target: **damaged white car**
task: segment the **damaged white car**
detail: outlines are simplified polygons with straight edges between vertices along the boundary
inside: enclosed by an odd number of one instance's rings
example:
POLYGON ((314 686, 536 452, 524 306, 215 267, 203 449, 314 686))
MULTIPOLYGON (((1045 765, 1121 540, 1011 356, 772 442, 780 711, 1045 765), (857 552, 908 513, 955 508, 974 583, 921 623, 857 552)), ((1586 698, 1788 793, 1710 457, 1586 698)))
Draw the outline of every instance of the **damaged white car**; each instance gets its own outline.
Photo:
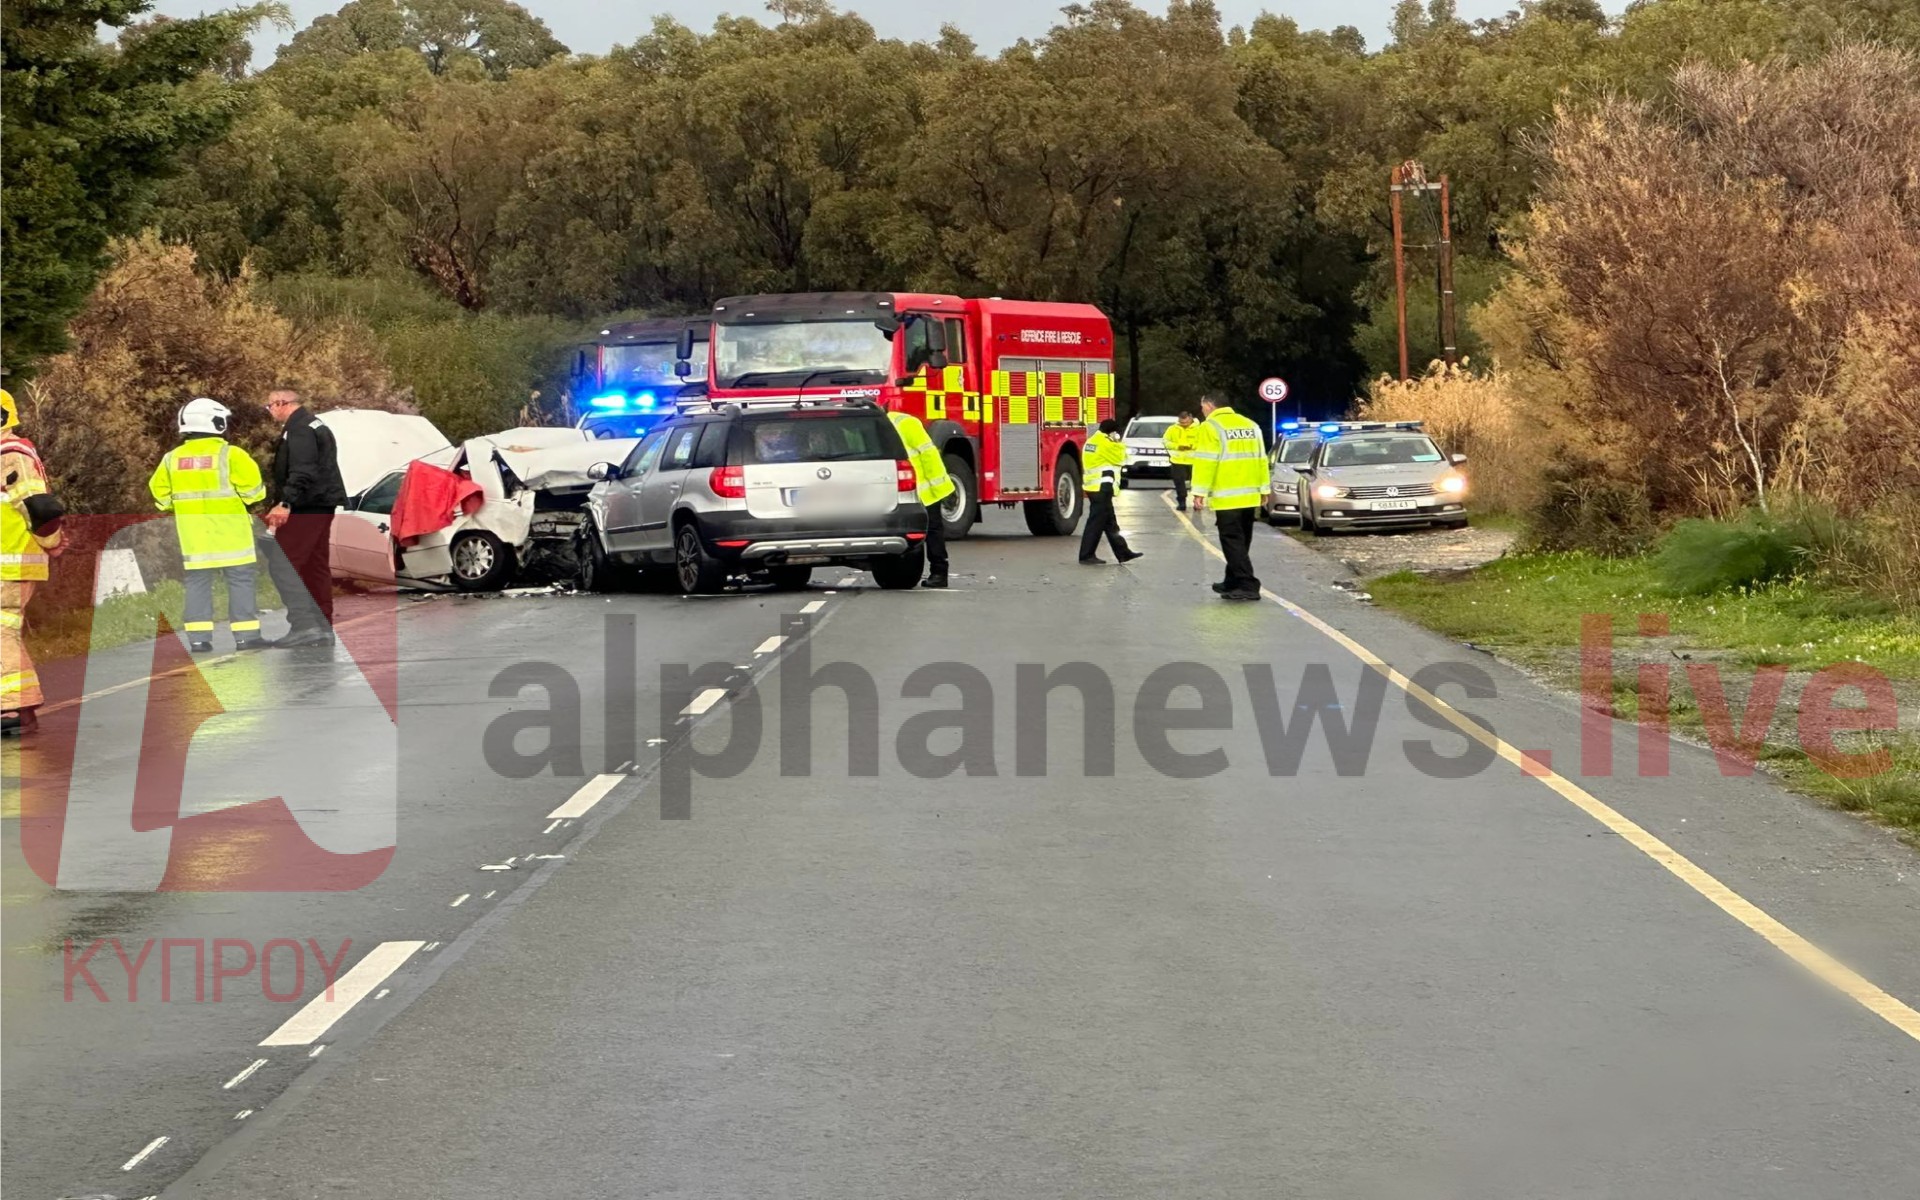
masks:
POLYGON ((594 485, 586 470, 607 458, 610 443, 573 428, 521 427, 452 444, 424 417, 358 410, 336 410, 319 416, 335 434, 343 479, 350 496, 332 524, 332 569, 335 576, 361 583, 484 591, 567 578, 574 573, 574 542, 587 494, 594 485))

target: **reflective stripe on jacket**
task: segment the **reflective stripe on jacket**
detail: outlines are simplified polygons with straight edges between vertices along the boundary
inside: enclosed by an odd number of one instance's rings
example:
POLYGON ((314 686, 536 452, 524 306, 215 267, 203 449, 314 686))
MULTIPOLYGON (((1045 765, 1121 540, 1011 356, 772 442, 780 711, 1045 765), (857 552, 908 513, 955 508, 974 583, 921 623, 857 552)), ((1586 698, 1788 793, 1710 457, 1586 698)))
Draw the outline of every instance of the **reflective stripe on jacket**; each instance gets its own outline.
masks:
POLYGON ((1084 472, 1083 491, 1096 494, 1109 485, 1117 488, 1127 459, 1126 451, 1122 442, 1103 433, 1096 432, 1089 436, 1084 449, 1084 472))
POLYGON ((264 500, 265 488, 259 467, 245 451, 216 436, 192 438, 164 456, 148 484, 159 509, 174 512, 184 567, 189 570, 222 568, 252 564, 255 560, 253 527, 246 505, 264 500))
POLYGON ((31 445, 23 440, 9 436, 0 442, 0 482, 4 482, 4 501, 0 501, 0 579, 12 581, 40 581, 49 578, 50 552, 61 544, 61 534, 55 532, 43 537, 35 537, 25 504, 30 497, 49 494, 43 467, 31 445))
POLYGON ((922 504, 930 508, 954 492, 955 485, 946 470, 943 458, 921 421, 909 414, 893 411, 888 414, 900 437, 916 477, 918 498, 922 504))
POLYGON ((1163 434, 1163 444, 1169 455, 1169 460, 1172 465, 1191 465, 1194 461, 1194 452, 1200 436, 1200 423, 1184 427, 1176 423, 1163 434))
POLYGON ((1192 485, 1193 494, 1215 509, 1226 510, 1258 506, 1261 497, 1269 490, 1271 474, 1259 425, 1230 409, 1220 408, 1196 427, 1202 432, 1195 449, 1192 485))

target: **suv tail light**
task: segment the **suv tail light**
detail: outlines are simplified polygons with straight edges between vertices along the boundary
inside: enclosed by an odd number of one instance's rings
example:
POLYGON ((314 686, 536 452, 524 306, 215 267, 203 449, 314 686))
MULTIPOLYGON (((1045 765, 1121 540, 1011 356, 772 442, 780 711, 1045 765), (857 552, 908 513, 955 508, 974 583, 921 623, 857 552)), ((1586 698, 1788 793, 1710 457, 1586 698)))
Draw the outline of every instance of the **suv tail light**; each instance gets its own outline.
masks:
POLYGON ((911 462, 907 460, 896 460, 896 488, 898 493, 909 493, 917 490, 917 478, 911 462))
POLYGON ((709 476, 709 487, 713 494, 723 499, 744 499, 746 495, 744 476, 744 468, 739 466, 726 466, 712 469, 709 476))

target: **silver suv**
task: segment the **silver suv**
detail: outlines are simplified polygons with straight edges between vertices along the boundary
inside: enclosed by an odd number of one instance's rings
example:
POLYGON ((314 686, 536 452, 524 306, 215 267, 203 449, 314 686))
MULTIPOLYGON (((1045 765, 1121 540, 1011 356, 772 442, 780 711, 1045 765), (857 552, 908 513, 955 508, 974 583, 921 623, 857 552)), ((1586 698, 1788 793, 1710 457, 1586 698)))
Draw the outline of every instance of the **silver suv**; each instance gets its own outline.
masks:
POLYGON ((1297 466, 1294 499, 1303 528, 1317 535, 1345 528, 1434 524, 1458 528, 1468 524, 1466 505, 1467 479, 1459 468, 1467 462, 1463 454, 1445 455, 1415 422, 1361 424, 1322 434, 1318 447, 1304 465, 1297 466))
POLYGON ((589 495, 577 553, 581 590, 604 591, 647 580, 670 581, 686 594, 717 592, 733 582, 766 582, 784 590, 805 587, 815 566, 843 565, 871 571, 883 589, 916 587, 924 573, 927 512, 918 500, 913 470, 886 412, 869 402, 790 400, 741 404, 691 403, 641 440, 621 463, 599 463, 588 472, 598 482, 589 495))

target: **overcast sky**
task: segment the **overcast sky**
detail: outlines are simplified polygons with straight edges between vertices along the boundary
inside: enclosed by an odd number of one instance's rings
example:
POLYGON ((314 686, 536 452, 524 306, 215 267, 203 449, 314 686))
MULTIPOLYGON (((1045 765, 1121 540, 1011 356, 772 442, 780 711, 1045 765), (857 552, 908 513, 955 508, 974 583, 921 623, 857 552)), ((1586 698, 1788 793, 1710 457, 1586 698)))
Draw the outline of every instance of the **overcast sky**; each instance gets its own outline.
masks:
MULTIPOLYGON (((523 0, 522 5, 546 21, 558 38, 576 52, 599 53, 644 34, 657 14, 669 14, 702 31, 721 13, 766 17, 761 0, 523 0)), ((837 7, 862 13, 883 36, 930 40, 943 22, 958 25, 985 50, 995 51, 1023 36, 1039 36, 1057 21, 1060 5, 1041 0, 951 0, 928 6, 866 0, 841 0, 837 7)), ((1264 10, 1289 15, 1306 28, 1330 28, 1344 23, 1358 26, 1372 49, 1382 45, 1395 0, 1216 0, 1227 25, 1246 24, 1264 10)), ((1519 6, 1516 0, 1457 0, 1459 13, 1466 19, 1494 16, 1519 6)), ((214 0, 158 0, 155 10, 173 16, 189 16, 230 6, 214 0)), ((299 27, 342 6, 345 0, 291 0, 290 6, 299 27)), ((266 28, 254 38, 259 62, 270 61, 271 50, 288 39, 290 32, 266 28)), ((1618 12, 1625 0, 1604 0, 1607 10, 1618 12)), ((1144 8, 1163 8, 1153 0, 1144 0, 1144 8)))

